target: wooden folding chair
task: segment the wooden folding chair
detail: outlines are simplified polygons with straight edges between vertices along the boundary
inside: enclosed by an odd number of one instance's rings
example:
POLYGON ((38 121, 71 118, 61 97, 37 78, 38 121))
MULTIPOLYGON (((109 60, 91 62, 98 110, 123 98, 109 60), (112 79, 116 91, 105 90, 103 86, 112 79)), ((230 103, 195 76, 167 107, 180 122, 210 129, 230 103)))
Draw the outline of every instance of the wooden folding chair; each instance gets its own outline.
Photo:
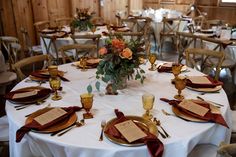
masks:
POLYGON ((215 77, 214 75, 215 80, 218 80, 222 64, 224 60, 225 55, 224 52, 220 51, 216 51, 204 49, 194 48, 189 48, 185 50, 186 58, 186 65, 204 73, 209 74, 210 74, 209 72, 215 71, 215 77), (211 61, 214 60, 214 62, 211 61), (201 58, 200 60, 198 59, 201 58))

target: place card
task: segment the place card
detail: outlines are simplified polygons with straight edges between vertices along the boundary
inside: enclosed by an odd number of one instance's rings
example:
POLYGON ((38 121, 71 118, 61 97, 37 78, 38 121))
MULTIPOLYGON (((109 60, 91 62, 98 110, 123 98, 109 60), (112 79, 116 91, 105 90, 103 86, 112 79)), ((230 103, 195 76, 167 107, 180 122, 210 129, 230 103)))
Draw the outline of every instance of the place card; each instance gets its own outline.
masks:
POLYGON ((38 116, 33 119, 41 125, 43 125, 48 124, 48 123, 53 121, 54 120, 55 120, 60 117, 66 114, 67 113, 66 111, 62 109, 57 107, 58 108, 54 108, 50 110, 49 111, 44 113, 39 116, 38 116))
POLYGON ((12 99, 16 99, 23 98, 31 96, 37 95, 37 94, 39 90, 34 90, 32 91, 20 93, 17 93, 13 95, 12 99))
POLYGON ((205 115, 209 110, 209 109, 197 104, 190 100, 183 100, 178 106, 187 110, 198 115, 203 116, 201 117, 205 116, 205 115))
POLYGON ((194 84, 212 84, 212 83, 207 77, 203 76, 191 76, 187 78, 194 84))
POLYGON ((118 130, 126 139, 129 143, 130 143, 137 140, 147 136, 132 120, 129 120, 125 121, 121 123, 116 124, 115 126, 118 130))

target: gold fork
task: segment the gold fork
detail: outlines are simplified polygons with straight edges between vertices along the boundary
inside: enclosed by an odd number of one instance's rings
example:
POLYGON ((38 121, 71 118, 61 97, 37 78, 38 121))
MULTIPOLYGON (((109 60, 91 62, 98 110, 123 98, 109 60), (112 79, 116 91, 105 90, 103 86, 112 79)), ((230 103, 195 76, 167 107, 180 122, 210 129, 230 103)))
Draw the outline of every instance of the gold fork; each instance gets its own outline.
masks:
POLYGON ((103 141, 103 136, 104 128, 106 124, 106 121, 104 120, 102 120, 101 125, 101 129, 102 127, 100 136, 99 141, 103 141))
POLYGON ((161 128, 167 138, 170 137, 170 136, 161 125, 161 124, 160 120, 157 120, 155 116, 153 120, 155 124, 161 128))

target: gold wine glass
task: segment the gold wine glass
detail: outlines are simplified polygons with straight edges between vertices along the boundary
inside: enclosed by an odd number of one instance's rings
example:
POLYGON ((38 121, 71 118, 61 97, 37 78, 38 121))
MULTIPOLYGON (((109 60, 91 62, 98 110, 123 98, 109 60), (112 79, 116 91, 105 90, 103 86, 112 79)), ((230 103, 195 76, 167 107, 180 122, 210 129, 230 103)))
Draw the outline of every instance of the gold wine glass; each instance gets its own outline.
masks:
POLYGON ((175 78, 181 73, 182 65, 180 64, 174 64, 176 63, 172 64, 172 72, 175 78))
POLYGON ((178 91, 178 94, 173 97, 178 100, 183 100, 184 98, 183 94, 182 96, 181 94, 182 90, 186 87, 186 78, 180 77, 177 76, 175 79, 175 87, 178 91))
POLYGON ((155 71, 156 69, 155 64, 154 64, 157 59, 157 55, 153 53, 151 53, 148 58, 150 63, 151 63, 151 68, 148 69, 151 71, 155 71))
POLYGON ((94 35, 94 33, 96 30, 96 26, 94 24, 91 28, 91 31, 94 35))
POLYGON ((82 67, 81 71, 86 71, 87 70, 86 67, 87 63, 87 59, 84 57, 83 56, 80 60, 80 63, 82 67))
POLYGON ((55 76, 57 77, 51 77, 49 80, 50 87, 51 87, 54 92, 54 96, 53 94, 52 100, 56 101, 61 99, 63 98, 59 95, 58 94, 58 89, 60 89, 61 85, 61 81, 59 77, 55 76))
POLYGON ((81 94, 80 96, 81 100, 81 103, 83 107, 86 111, 87 112, 83 114, 83 118, 86 119, 94 118, 93 117, 92 113, 90 113, 91 107, 92 109, 93 101, 93 94, 87 93, 83 94, 81 94))
POLYGON ((143 114, 143 118, 151 120, 149 119, 152 119, 153 115, 150 114, 150 110, 152 109, 154 104, 155 96, 151 94, 144 94, 143 96, 142 94, 142 98, 143 108, 147 111, 143 114))

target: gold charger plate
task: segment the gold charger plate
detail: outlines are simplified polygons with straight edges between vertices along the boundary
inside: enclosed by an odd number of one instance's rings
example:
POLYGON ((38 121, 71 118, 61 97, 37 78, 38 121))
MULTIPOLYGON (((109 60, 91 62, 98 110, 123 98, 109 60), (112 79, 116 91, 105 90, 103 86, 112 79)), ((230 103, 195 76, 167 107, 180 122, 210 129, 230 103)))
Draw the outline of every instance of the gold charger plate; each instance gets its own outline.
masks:
POLYGON ((27 87, 23 88, 10 92, 9 93, 5 95, 5 98, 9 100, 9 101, 13 103, 28 104, 32 104, 43 100, 49 97, 51 92, 51 89, 38 86, 33 86, 31 87, 27 87), (37 94, 35 95, 30 96, 26 97, 13 99, 14 94, 28 92, 35 91, 33 90, 38 90, 37 94))
MULTIPOLYGON (((31 75, 29 76, 31 80, 36 81, 48 81, 50 77, 50 75, 48 71, 48 69, 41 69, 43 70, 39 70, 31 73, 31 75)), ((64 76, 64 72, 59 70, 58 73, 58 75, 63 77, 64 76)))
MULTIPOLYGON (((99 63, 101 60, 101 59, 96 58, 98 59, 91 59, 93 58, 89 59, 85 62, 87 62, 87 65, 84 67, 87 69, 91 69, 96 68, 96 67, 99 63)), ((80 62, 81 61, 76 61, 78 62, 74 62, 73 65, 77 66, 75 67, 83 68, 83 67, 80 62)))
POLYGON ((220 85, 218 86, 217 86, 213 88, 195 88, 187 86, 186 86, 188 89, 200 92, 214 92, 218 91, 222 89, 222 86, 220 85))
MULTIPOLYGON (((155 135, 157 135, 157 126, 152 122, 141 117, 137 116, 125 116, 127 119, 132 120, 133 120, 133 122, 143 129, 150 132, 155 135)), ((126 140, 114 137, 104 132, 104 134, 107 138, 107 139, 116 144, 124 146, 133 147, 145 145, 145 143, 143 142, 130 143, 127 141, 126 140)), ((107 122, 106 127, 105 125, 104 131, 108 129, 107 128, 118 118, 114 118, 107 122)))
MULTIPOLYGON (((70 126, 74 124, 77 120, 77 117, 75 112, 74 114, 73 114, 68 118, 62 121, 61 122, 51 126, 43 130, 38 131, 34 130, 31 130, 35 132, 46 133, 50 133, 62 130, 69 127, 70 126)), ((31 114, 30 115, 27 119, 26 118, 25 124, 27 124, 33 121, 34 118, 52 109, 54 108, 51 108, 47 107, 42 109, 41 109, 31 114)))
POLYGON ((185 120, 195 122, 205 122, 203 123, 207 122, 207 121, 199 119, 185 113, 180 111, 177 107, 173 106, 172 105, 172 110, 175 115, 185 120))

